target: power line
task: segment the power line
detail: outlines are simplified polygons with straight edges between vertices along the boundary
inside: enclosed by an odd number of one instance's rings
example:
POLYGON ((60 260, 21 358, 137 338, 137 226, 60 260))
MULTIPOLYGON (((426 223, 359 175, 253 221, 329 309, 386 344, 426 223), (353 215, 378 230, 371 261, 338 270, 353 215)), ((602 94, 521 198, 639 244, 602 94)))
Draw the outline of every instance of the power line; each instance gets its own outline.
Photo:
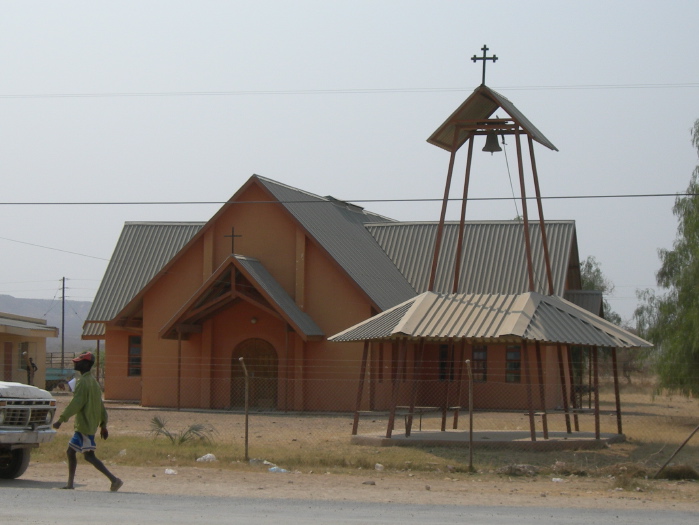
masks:
POLYGON ((3 237, 0 237, 1 240, 28 245, 31 246, 61 252, 84 257, 102 260, 109 261, 109 259, 84 254, 56 248, 41 245, 7 238, 3 237))
MULTIPOLYGON (((0 206, 102 206, 135 205, 141 206, 152 205, 220 205, 228 203, 235 204, 329 204, 331 200, 316 199, 287 201, 283 200, 275 201, 153 201, 86 201, 82 202, 76 201, 52 202, 43 201, 9 202, 0 202, 0 206)), ((646 198, 671 197, 695 197, 699 194, 678 192, 679 193, 616 194, 576 195, 541 196, 541 200, 607 199, 646 198)), ((357 199, 343 199, 342 202, 353 203, 380 203, 403 202, 407 203, 420 202, 442 202, 442 198, 433 198, 357 199)), ((506 197, 469 197, 467 201, 497 201, 512 200, 511 196, 506 197)), ((461 201, 460 196, 447 199, 451 201, 461 201)), ((536 196, 528 196, 525 200, 535 200, 536 196)))
MULTIPOLYGON (((112 98, 161 97, 206 97, 308 95, 361 94, 425 93, 462 92, 469 92, 473 89, 469 87, 427 87, 423 88, 361 88, 258 90, 203 91, 119 92, 91 93, 62 93, 12 94, 0 95, 0 99, 46 99, 69 98, 112 98)), ((699 83, 693 82, 681 83, 596 84, 562 85, 502 86, 493 88, 502 91, 509 91, 583 90, 654 89, 699 88, 699 83)))

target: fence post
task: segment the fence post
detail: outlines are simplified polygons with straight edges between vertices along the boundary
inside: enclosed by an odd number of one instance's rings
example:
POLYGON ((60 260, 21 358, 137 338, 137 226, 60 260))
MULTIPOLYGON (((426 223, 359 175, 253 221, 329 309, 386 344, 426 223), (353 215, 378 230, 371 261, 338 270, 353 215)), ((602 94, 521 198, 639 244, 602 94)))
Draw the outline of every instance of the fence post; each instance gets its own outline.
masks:
POLYGON ((249 426, 248 422, 249 418, 249 381, 247 368, 246 368, 243 357, 240 357, 239 360, 242 366, 244 373, 244 395, 245 424, 244 422, 245 430, 244 444, 245 452, 245 461, 249 460, 248 450, 249 436, 249 431, 248 433, 249 426))

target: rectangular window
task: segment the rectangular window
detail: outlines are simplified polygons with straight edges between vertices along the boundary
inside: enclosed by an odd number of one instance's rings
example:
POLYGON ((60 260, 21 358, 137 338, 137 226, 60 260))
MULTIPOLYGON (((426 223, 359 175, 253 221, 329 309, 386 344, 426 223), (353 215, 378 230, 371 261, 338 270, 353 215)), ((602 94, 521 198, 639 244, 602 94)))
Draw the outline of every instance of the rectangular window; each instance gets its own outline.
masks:
POLYGON ((472 373, 474 382, 485 382, 487 379, 487 346, 485 345, 473 346, 472 357, 472 373))
POLYGON ((142 348, 141 343, 141 336, 129 336, 128 343, 128 376, 141 376, 141 352, 142 348))
POLYGON ((521 350, 519 345, 508 345, 506 348, 506 383, 521 383, 521 350))

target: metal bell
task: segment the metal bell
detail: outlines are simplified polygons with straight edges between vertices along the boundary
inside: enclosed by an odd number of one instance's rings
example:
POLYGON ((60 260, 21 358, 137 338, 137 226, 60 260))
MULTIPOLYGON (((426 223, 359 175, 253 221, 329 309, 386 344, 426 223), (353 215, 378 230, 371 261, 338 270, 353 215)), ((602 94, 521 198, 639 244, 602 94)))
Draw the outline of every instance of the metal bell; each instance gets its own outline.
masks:
POLYGON ((491 152, 491 153, 503 151, 498 142, 498 137, 496 131, 492 131, 487 134, 485 146, 483 147, 482 151, 487 152, 491 152))

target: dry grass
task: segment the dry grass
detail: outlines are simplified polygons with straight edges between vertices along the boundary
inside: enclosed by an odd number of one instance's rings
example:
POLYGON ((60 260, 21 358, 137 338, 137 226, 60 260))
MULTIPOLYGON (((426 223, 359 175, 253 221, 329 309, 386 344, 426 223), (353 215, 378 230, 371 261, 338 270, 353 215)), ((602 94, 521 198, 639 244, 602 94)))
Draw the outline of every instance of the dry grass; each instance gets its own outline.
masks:
MULTIPOLYGON (((474 451, 474 461, 479 472, 494 473, 503 466, 514 464, 534 465, 540 473, 560 476, 583 475, 607 477, 614 486, 626 489, 641 489, 646 476, 651 477, 685 439, 696 425, 699 412, 699 400, 676 396, 652 395, 652 388, 635 386, 622 389, 623 421, 627 442, 596 451, 525 452, 508 450, 474 451)), ((350 444, 352 414, 301 415, 274 413, 251 413, 249 421, 249 457, 269 461, 291 470, 347 473, 375 468, 378 462, 387 471, 468 472, 468 450, 437 447, 369 447, 350 444)), ((195 460, 210 452, 219 459, 215 466, 242 469, 251 468, 245 461, 244 440, 244 414, 227 412, 157 410, 110 404, 110 440, 98 443, 98 456, 112 463, 127 465, 206 465, 195 460), (155 440, 149 435, 150 423, 155 416, 166 420, 170 428, 177 429, 203 423, 217 430, 213 444, 197 439, 177 446, 166 440, 155 440)), ((525 413, 479 412, 474 415, 475 428, 493 430, 528 429, 528 419, 525 413)), ((63 460, 70 426, 65 424, 58 438, 34 453, 34 461, 55 462, 63 460)), ((699 466, 699 437, 688 444, 674 461, 695 469, 699 466)), ((360 420, 360 434, 383 434, 386 428, 386 415, 376 415, 360 420)), ((432 413, 423 416, 422 430, 437 429, 441 426, 440 415, 432 413)), ((606 386, 601 393, 601 410, 613 410, 613 392, 606 386)), ((615 415, 604 414, 601 423, 603 432, 616 432, 615 415)), ((549 417, 549 430, 565 429, 563 414, 555 413, 549 417)), ((580 416, 580 430, 594 431, 593 415, 580 416)), ((59 411, 68 400, 68 396, 59 396, 59 411)), ((464 416, 461 428, 468 424, 464 416)))

